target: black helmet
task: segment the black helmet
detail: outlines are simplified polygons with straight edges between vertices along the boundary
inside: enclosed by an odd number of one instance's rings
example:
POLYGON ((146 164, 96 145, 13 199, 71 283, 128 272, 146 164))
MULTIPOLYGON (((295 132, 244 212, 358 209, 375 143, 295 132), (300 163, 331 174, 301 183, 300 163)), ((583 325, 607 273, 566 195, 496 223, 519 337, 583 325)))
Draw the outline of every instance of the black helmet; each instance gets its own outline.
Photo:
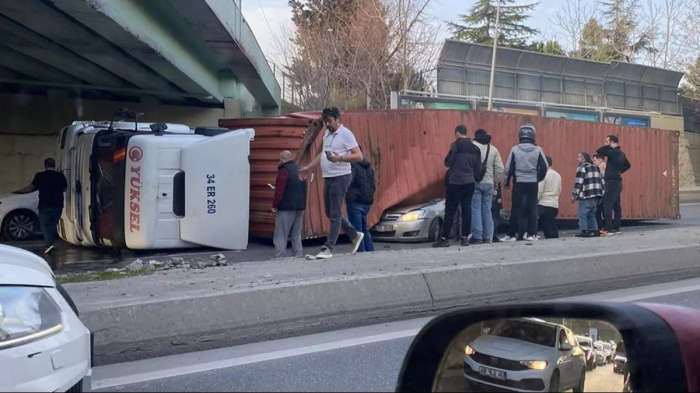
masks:
POLYGON ((520 143, 530 142, 531 143, 535 143, 536 137, 536 130, 533 124, 526 123, 521 126, 518 133, 518 138, 520 143))

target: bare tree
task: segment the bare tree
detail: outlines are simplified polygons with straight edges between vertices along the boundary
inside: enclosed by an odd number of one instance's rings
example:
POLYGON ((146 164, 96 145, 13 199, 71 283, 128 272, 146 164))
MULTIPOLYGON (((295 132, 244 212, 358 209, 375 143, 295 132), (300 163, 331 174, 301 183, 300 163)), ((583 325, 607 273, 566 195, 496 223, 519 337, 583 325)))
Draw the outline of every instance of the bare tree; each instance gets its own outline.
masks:
POLYGON ((645 62, 653 66, 668 69, 682 69, 689 60, 688 53, 688 36, 684 33, 685 15, 690 5, 689 0, 665 0, 660 4, 652 0, 648 0, 643 12, 643 20, 649 41, 649 49, 646 53, 645 62))
POLYGON ((590 5, 588 1, 584 0, 565 0, 561 6, 550 20, 551 24, 558 27, 564 37, 565 44, 570 51, 572 56, 576 57, 580 57, 583 52, 582 47, 584 40, 584 30, 589 21, 596 17, 597 10, 595 5, 590 5))

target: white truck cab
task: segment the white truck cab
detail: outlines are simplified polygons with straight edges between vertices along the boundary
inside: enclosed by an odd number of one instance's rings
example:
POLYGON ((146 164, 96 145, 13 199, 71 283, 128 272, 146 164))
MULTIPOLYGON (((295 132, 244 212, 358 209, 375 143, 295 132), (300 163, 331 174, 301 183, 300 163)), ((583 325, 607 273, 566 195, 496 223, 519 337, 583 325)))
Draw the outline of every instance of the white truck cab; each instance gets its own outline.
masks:
POLYGON ((184 125, 168 124, 153 132, 152 123, 117 122, 93 122, 89 124, 74 124, 64 129, 59 140, 60 168, 68 179, 70 191, 66 198, 64 213, 59 226, 59 234, 68 242, 77 245, 137 249, 191 248, 204 246, 235 250, 247 248, 250 170, 248 158, 254 133, 252 129, 230 131, 226 129, 206 128, 193 130, 184 125))

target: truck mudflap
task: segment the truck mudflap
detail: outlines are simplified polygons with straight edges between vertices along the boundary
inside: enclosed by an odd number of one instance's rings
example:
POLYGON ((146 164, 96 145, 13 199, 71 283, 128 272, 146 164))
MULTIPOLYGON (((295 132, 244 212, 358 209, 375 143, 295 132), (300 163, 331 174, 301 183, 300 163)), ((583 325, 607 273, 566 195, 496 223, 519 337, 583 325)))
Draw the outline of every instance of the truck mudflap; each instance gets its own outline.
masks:
POLYGON ((242 250, 247 248, 249 223, 250 181, 250 166, 249 162, 250 142, 255 136, 254 129, 242 129, 207 138, 182 149, 181 156, 181 168, 184 173, 184 216, 180 221, 180 235, 182 240, 200 245, 231 250, 242 250))

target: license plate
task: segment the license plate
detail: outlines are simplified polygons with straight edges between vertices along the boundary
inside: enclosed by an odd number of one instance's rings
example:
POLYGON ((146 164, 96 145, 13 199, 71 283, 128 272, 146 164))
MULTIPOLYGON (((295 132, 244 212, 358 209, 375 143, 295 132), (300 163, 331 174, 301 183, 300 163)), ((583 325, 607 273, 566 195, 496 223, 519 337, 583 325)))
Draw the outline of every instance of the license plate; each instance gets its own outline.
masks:
POLYGON ((379 225, 374 229, 378 232, 389 232, 393 231, 393 227, 390 225, 379 225))
POLYGON ((506 380, 506 372, 489 368, 481 366, 479 368, 479 374, 483 376, 484 376, 501 380, 506 380))

